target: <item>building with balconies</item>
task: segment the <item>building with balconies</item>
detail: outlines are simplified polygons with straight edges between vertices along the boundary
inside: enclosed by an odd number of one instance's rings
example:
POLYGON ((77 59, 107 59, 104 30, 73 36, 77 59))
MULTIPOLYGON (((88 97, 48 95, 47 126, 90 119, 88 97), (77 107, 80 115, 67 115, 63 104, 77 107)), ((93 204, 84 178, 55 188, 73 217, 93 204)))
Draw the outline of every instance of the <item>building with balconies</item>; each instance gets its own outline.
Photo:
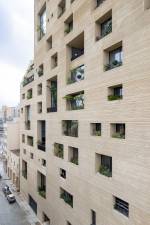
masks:
POLYGON ((53 225, 150 225, 150 140, 150 74, 150 0, 142 0, 119 1, 111 0, 37 0, 35 4, 35 34, 34 63, 30 67, 21 86, 21 163, 20 167, 21 173, 21 190, 29 204, 42 222, 53 225))

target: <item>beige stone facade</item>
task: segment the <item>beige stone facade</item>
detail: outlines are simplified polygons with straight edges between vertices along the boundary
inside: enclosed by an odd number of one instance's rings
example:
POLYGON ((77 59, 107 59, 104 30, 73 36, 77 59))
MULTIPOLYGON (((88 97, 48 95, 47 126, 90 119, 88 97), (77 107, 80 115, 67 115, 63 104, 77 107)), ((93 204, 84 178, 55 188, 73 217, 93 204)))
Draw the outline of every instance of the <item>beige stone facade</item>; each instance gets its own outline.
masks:
POLYGON ((5 123, 5 133, 3 139, 4 143, 5 143, 3 151, 5 153, 6 157, 6 165, 7 173, 8 177, 12 180, 12 182, 16 187, 17 190, 20 190, 20 120, 18 119, 15 120, 10 122, 5 123))
POLYGON ((150 225, 150 85, 150 4, 148 0, 130 0, 125 1, 113 0, 61 0, 51 1, 37 0, 35 4, 35 46, 34 65, 30 66, 21 87, 21 184, 21 191, 42 222, 47 222, 54 225, 150 225))

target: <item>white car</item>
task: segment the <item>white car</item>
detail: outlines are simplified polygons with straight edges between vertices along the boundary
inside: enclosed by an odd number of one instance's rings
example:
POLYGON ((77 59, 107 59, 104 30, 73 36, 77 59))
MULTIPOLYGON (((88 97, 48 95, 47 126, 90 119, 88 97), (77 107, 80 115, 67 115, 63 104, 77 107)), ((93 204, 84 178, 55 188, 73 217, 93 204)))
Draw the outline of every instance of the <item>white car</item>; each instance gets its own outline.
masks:
POLYGON ((14 195, 13 194, 9 194, 8 196, 7 194, 7 199, 9 203, 15 203, 16 201, 16 199, 14 195))

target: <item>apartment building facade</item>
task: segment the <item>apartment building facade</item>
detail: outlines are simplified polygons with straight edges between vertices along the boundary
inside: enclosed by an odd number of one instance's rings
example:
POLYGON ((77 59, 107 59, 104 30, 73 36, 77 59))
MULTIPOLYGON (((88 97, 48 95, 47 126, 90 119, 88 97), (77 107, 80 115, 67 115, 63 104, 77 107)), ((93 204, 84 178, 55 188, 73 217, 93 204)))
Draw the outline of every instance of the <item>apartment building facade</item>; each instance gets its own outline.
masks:
POLYGON ((41 221, 47 224, 60 225, 150 225, 150 159, 150 138, 150 93, 149 84, 150 78, 149 74, 150 68, 149 58, 150 46, 150 0, 140 0, 120 1, 114 0, 36 0, 35 5, 35 42, 34 63, 28 69, 21 86, 21 135, 20 139, 21 153, 21 191, 41 221))
POLYGON ((13 181, 12 182, 18 191, 19 191, 20 187, 20 122, 19 118, 12 121, 10 121, 4 124, 4 133, 2 138, 1 139, 2 153, 4 157, 4 163, 5 169, 9 178, 13 181))

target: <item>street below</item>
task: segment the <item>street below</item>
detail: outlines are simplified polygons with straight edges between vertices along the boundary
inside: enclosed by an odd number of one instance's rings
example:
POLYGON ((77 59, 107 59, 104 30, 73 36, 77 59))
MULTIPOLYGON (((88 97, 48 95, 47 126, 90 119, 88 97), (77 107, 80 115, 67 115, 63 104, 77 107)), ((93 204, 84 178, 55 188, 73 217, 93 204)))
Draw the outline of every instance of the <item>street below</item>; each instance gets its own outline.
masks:
POLYGON ((3 163, 4 162, 0 161, 0 174, 2 175, 2 179, 0 181, 0 225, 29 225, 29 224, 26 219, 26 215, 25 213, 20 207, 17 202, 12 204, 9 204, 7 200, 7 199, 2 191, 2 189, 3 185, 7 182, 7 178, 4 172, 3 163))

